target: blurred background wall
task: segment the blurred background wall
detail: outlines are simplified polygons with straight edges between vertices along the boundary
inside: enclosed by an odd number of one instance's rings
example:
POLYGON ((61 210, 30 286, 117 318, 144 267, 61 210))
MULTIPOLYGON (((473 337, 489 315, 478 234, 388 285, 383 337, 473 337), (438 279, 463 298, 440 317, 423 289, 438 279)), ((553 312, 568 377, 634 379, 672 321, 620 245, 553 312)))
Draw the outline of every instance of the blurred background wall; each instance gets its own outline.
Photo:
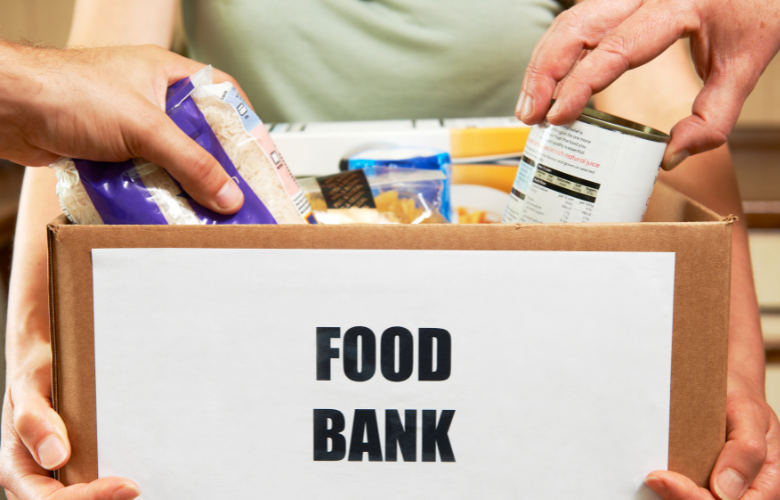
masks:
MULTIPOLYGON (((780 414, 780 58, 775 58, 745 106, 736 129, 730 140, 748 220, 757 290, 761 307, 767 357, 767 396, 776 411, 780 414)), ((67 42, 74 0, 0 0, 0 38, 61 46, 67 42)), ((4 333, 6 307, 5 301, 15 216, 22 171, 21 167, 0 161, 0 333, 4 333)))
POLYGON ((0 0, 0 37, 8 40, 23 39, 34 42, 42 42, 49 45, 60 46, 65 45, 69 32, 74 0, 0 0))

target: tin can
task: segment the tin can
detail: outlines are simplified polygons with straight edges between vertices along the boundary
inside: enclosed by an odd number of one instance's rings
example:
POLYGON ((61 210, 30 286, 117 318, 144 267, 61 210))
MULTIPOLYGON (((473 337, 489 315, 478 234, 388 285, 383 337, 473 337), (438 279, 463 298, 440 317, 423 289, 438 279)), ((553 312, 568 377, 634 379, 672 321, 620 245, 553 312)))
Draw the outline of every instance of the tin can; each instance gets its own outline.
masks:
POLYGON ((629 222, 641 222, 670 136, 657 130, 605 113, 587 108, 575 122, 561 126, 554 126, 545 121, 531 130, 503 218, 503 223, 629 222))

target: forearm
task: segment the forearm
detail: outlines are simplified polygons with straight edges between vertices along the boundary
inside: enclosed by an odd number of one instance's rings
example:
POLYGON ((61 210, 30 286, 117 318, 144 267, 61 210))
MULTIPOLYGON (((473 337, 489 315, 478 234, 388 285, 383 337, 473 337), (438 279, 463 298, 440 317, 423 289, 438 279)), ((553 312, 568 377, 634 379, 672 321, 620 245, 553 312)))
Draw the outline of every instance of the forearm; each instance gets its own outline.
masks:
POLYGON ((178 6, 177 0, 76 0, 74 15, 68 45, 73 46, 134 45, 147 44, 154 44, 166 49, 170 48, 173 37, 175 18, 178 6))
MULTIPOLYGON (((16 231, 10 287, 6 341, 6 357, 9 382, 30 370, 45 364, 50 353, 49 340, 46 224, 61 212, 55 191, 56 181, 53 171, 45 168, 28 168, 24 180, 16 231)), ((41 369, 50 369, 46 365, 41 369)))
POLYGON ((662 172, 660 178, 673 187, 722 215, 735 214, 739 219, 732 227, 731 301, 730 305, 729 370, 739 374, 757 391, 764 392, 764 353, 757 299, 755 291, 746 225, 731 159, 727 146, 689 158, 676 169, 670 172, 662 172))
MULTIPOLYGON (((746 226, 732 161, 726 145, 718 149, 689 158, 673 171, 660 173, 660 179, 683 193, 722 215, 734 214, 740 219, 733 225, 732 240, 732 264, 729 351, 729 371, 740 374, 753 388, 764 393, 764 355, 757 301, 753 281, 746 226)), ((627 73, 606 90, 593 98, 598 108, 668 132, 676 122, 690 113, 691 105, 697 94, 700 86, 693 73, 683 41, 678 43, 648 65, 627 73)))
POLYGON ((17 124, 31 98, 39 89, 33 69, 27 63, 33 49, 16 44, 0 40, 0 133, 17 124))

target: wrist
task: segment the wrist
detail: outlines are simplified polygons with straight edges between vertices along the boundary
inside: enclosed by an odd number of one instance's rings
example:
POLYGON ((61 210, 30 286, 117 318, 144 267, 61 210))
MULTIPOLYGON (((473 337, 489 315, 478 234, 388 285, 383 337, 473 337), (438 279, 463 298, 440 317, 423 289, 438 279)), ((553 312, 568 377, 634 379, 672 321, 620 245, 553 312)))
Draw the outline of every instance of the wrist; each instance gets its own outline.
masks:
POLYGON ((23 345, 18 345, 13 349, 9 350, 8 356, 11 361, 7 367, 7 376, 6 385, 13 385, 19 382, 25 383, 27 381, 45 382, 50 379, 52 366, 52 353, 50 343, 37 338, 26 339, 23 345))
POLYGON ((730 398, 733 392, 734 395, 740 395, 749 397, 763 401, 766 401, 765 391, 762 384, 757 384, 751 375, 743 373, 739 369, 735 369, 730 367, 728 373, 727 391, 730 398))

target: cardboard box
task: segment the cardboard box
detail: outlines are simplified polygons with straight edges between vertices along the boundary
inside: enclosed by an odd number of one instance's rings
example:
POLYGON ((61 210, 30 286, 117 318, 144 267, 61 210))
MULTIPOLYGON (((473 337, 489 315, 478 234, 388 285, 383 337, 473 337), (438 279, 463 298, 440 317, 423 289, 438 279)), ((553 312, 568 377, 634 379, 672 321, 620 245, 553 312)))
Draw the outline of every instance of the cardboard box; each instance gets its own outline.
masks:
POLYGON ((72 446, 72 458, 58 476, 67 485, 94 480, 98 477, 94 350, 92 271, 91 250, 101 248, 189 248, 404 249, 675 252, 675 272, 671 404, 669 440, 669 469, 686 475, 702 486, 707 486, 712 467, 724 444, 732 216, 723 218, 665 186, 657 184, 643 224, 478 225, 383 226, 70 226, 62 215, 48 226, 51 329, 53 356, 53 403, 67 426, 72 446))

